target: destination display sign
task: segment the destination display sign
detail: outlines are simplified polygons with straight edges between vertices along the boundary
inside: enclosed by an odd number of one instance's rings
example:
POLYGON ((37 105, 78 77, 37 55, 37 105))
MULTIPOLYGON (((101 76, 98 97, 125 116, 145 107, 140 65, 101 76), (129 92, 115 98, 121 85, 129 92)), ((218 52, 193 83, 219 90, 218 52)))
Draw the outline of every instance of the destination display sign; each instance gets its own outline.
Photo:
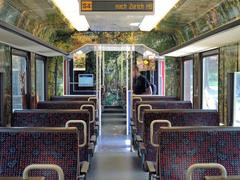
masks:
POLYGON ((130 1, 126 1, 114 0, 110 1, 98 0, 81 0, 80 5, 81 12, 153 12, 154 6, 153 0, 133 1, 135 0, 130 1))

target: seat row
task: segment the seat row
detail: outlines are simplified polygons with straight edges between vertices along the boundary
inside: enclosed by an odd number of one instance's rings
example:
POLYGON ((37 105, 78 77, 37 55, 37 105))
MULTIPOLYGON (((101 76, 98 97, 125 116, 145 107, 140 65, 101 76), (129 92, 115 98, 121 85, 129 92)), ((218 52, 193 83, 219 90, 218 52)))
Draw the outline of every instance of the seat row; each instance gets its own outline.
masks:
MULTIPOLYGON (((11 128, 0 128, 0 142, 5 146, 0 146, 1 157, 0 160, 0 176, 21 176, 25 167, 32 164, 39 164, 56 165, 60 167, 63 171, 65 179, 85 179, 87 174, 90 162, 94 152, 94 147, 96 143, 98 131, 97 114, 97 104, 96 97, 74 96, 64 96, 60 97, 53 97, 54 100, 42 102, 39 102, 36 109, 15 110, 12 115, 11 128)), ((45 170, 32 170, 30 176, 43 176, 51 180, 57 179, 58 175, 55 171, 43 169, 45 170)))
MULTIPOLYGON (((219 137, 230 136, 232 130, 236 132, 239 130, 226 127, 219 127, 219 116, 217 111, 209 110, 202 110, 192 109, 192 102, 180 101, 173 97, 166 97, 156 96, 152 97, 144 96, 138 96, 133 98, 132 105, 132 119, 131 123, 132 135, 132 142, 134 147, 137 151, 142 161, 143 168, 149 172, 149 178, 156 177, 167 180, 174 179, 185 179, 188 167, 195 163, 220 163, 224 164, 231 175, 238 175, 236 167, 228 168, 228 164, 215 159, 204 159, 198 158, 198 155, 204 156, 204 152, 208 149, 201 149, 197 142, 202 142, 204 139, 212 145, 211 152, 216 154, 220 152, 211 141, 211 132, 215 131, 220 133, 217 141, 221 141, 219 137), (192 142, 192 135, 195 131, 200 132, 194 142, 192 142), (168 132, 169 137, 162 136, 163 132, 168 132), (180 135, 176 134, 175 129, 177 131, 184 132, 180 135), (204 137, 204 133, 208 134, 209 138, 204 137), (195 155, 192 159, 188 157, 193 154, 195 155), (189 145, 188 149, 184 147, 189 145), (183 150, 178 152, 178 149, 183 150)), ((238 157, 234 155, 223 154, 223 156, 236 157, 235 161, 238 163, 238 157)), ((203 173, 196 179, 201 179, 205 174, 208 175, 208 173, 203 173)), ((236 138, 229 143, 237 143, 236 138)), ((209 175, 215 175, 210 173, 209 175)))

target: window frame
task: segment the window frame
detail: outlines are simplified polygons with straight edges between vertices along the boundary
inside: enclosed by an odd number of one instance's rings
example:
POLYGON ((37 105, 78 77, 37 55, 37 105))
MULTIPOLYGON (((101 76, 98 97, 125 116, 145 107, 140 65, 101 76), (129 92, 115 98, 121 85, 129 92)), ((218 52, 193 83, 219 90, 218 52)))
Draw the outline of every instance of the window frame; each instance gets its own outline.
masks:
MULTIPOLYGON (((200 79, 201 83, 199 87, 201 88, 200 91, 200 98, 201 96, 200 102, 200 106, 202 110, 203 108, 203 66, 204 60, 203 62, 204 58, 205 58, 213 56, 218 56, 218 82, 219 84, 219 68, 220 52, 218 47, 217 49, 215 49, 203 52, 200 55, 200 59, 201 63, 200 61, 201 67, 201 75, 200 79)), ((219 100, 218 102, 218 109, 215 110, 219 110, 219 100)), ((218 100, 219 98, 219 92, 218 94, 218 100)), ((219 89, 219 85, 218 83, 218 87, 219 89)))

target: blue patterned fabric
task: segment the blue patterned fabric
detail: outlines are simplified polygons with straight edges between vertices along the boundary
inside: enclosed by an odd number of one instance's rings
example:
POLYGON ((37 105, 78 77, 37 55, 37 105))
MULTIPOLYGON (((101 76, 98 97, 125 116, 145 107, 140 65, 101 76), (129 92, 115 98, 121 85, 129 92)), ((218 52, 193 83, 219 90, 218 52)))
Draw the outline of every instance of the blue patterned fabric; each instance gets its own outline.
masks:
MULTIPOLYGON (((146 159, 148 161, 156 161, 156 155, 157 149, 152 146, 150 142, 150 124, 155 120, 169 120, 174 128, 174 126, 219 126, 219 115, 217 111, 197 110, 190 109, 180 110, 174 110, 167 109, 165 110, 146 110, 144 114, 144 120, 143 137, 143 141, 145 145, 147 150, 146 159)), ((157 136, 158 130, 161 126, 165 126, 160 124, 156 124, 154 127, 154 142, 157 142, 157 136)))
MULTIPOLYGON (((12 120, 12 124, 10 124, 14 127, 65 127, 66 122, 70 120, 83 120, 86 122, 87 126, 87 132, 89 132, 89 114, 90 113, 85 110, 45 110, 41 109, 43 110, 27 110, 15 111, 13 114, 12 120)), ((87 161, 88 159, 88 146, 87 146, 80 149, 81 154, 80 155, 80 160, 83 161, 87 161)), ((76 126, 79 130, 80 135, 79 138, 79 143, 82 144, 84 140, 83 133, 83 125, 76 125, 76 126)), ((89 138, 88 136, 88 140, 89 142, 89 138)))
MULTIPOLYGON (((66 179, 75 180, 79 173, 78 150, 78 140, 77 129, 74 128, 70 130, 65 129, 56 131, 52 130, 40 131, 36 127, 33 131, 32 128, 24 129, 20 129, 12 131, 8 127, 8 132, 1 130, 5 128, 0 128, 0 176, 22 176, 23 171, 25 167, 31 164, 56 164, 62 168, 66 179)), ((32 176, 44 176, 48 180, 54 180, 58 179, 57 172, 50 170, 34 170, 29 174, 32 176)))

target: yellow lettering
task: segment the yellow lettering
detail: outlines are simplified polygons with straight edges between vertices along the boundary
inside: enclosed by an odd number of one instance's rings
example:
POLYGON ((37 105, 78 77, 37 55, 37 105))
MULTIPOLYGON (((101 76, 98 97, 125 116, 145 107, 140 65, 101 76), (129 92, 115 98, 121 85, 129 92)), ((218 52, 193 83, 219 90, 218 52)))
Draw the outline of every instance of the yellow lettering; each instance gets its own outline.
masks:
POLYGON ((81 9, 83 10, 81 11, 92 11, 93 10, 92 7, 92 1, 82 1, 82 5, 81 3, 82 7, 81 9))

